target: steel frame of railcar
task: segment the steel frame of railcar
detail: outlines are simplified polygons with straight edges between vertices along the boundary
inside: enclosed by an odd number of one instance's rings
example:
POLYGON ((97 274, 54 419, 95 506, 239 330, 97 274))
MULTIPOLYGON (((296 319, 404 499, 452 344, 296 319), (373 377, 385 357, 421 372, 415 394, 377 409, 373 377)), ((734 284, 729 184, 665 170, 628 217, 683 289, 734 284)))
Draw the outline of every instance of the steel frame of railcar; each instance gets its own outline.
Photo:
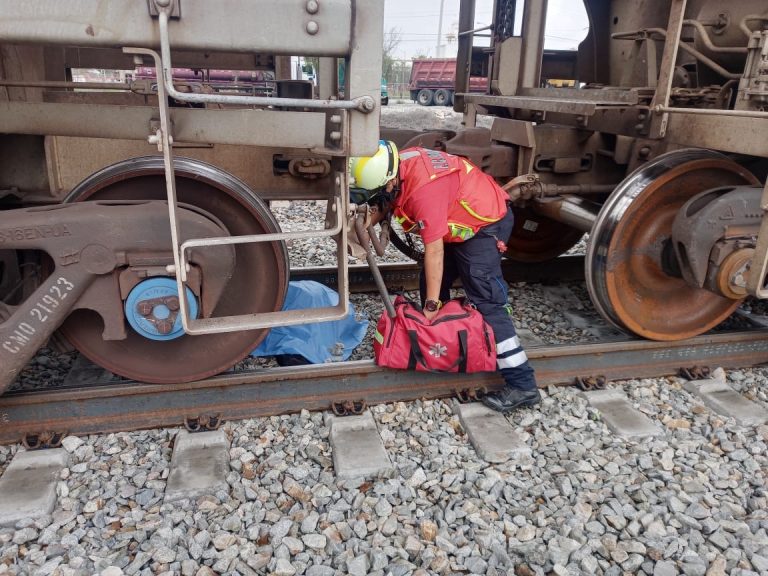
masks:
MULTIPOLYGON (((475 125, 477 112, 492 113, 505 110, 505 117, 494 126, 497 138, 529 151, 536 147, 534 125, 543 122, 635 139, 648 146, 645 158, 664 151, 663 146, 708 148, 719 151, 768 158, 768 112, 762 110, 757 99, 757 103, 740 103, 741 109, 701 109, 676 106, 671 101, 674 75, 679 53, 696 51, 682 40, 683 27, 697 25, 686 18, 686 8, 694 3, 687 0, 670 0, 667 28, 639 32, 660 34, 664 38, 663 51, 656 75, 656 58, 647 57, 649 87, 605 87, 599 90, 576 90, 565 88, 539 88, 548 0, 525 0, 519 37, 513 36, 493 44, 495 74, 489 87, 491 95, 468 94, 469 71, 472 63, 472 49, 475 0, 461 0, 455 110, 464 112, 469 126, 475 125)), ((632 0, 584 0, 592 21, 588 42, 595 59, 614 58, 608 47, 611 9, 620 10, 626 13, 643 9, 643 5, 632 0)), ((760 298, 768 298, 768 289, 764 288, 768 268, 768 182, 761 201, 763 216, 748 284, 749 293, 760 298)), ((751 32, 749 48, 755 56, 757 47, 768 45, 768 30, 751 32)), ((744 83, 755 70, 749 69, 749 59, 742 74, 725 74, 744 83)), ((768 21, 768 15, 752 14, 747 19, 768 21)), ((712 65, 712 60, 698 52, 697 58, 712 65)), ((643 162, 642 157, 629 164, 630 170, 643 162)), ((648 36, 642 39, 651 50, 653 43, 648 36)), ((760 4, 744 0, 745 5, 760 4)))

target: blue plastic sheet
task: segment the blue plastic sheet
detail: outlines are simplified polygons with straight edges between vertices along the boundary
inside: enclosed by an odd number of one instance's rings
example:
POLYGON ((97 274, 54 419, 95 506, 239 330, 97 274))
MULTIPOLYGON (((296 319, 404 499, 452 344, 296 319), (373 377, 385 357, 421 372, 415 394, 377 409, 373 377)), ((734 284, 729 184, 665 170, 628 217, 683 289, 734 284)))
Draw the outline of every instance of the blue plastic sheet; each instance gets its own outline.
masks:
MULTIPOLYGON (((350 311, 346 318, 336 321, 272 328, 267 337, 250 355, 257 357, 264 356, 297 355, 314 364, 335 361, 347 360, 353 351, 364 338, 368 324, 366 320, 356 321, 354 307, 350 302, 350 311)), ((298 281, 289 283, 283 310, 291 310, 335 306, 339 300, 338 294, 322 284, 312 281, 298 281)))

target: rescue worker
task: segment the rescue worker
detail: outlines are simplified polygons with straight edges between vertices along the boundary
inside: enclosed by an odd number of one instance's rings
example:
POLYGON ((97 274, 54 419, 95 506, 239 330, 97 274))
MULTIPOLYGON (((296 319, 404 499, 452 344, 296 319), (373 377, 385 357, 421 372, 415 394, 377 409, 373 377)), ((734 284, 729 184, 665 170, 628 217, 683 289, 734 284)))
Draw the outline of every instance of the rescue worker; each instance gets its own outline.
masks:
POLYGON ((494 331, 496 342, 497 366, 505 382, 505 388, 482 397, 483 403, 493 409, 505 413, 520 407, 533 406, 542 400, 536 385, 534 374, 515 329, 508 300, 508 286, 502 276, 501 257, 513 227, 513 216, 508 196, 494 180, 465 158, 438 151, 421 148, 409 148, 399 152, 394 143, 381 140, 375 156, 354 158, 349 162, 353 187, 389 194, 394 217, 406 232, 419 232, 424 244, 424 264, 421 274, 421 293, 423 313, 429 320, 435 317, 443 302, 450 299, 450 285, 460 276, 467 297, 477 308, 494 331))

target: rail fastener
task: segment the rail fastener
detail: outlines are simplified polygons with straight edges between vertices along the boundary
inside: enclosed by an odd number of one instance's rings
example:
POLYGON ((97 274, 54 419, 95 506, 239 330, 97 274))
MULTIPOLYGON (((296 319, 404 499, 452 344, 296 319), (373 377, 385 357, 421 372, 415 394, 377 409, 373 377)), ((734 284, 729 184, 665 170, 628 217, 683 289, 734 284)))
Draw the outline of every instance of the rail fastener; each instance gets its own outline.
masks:
POLYGON ((483 386, 475 388, 470 388, 456 389, 455 394, 460 403, 467 403, 477 401, 479 400, 488 393, 487 387, 483 386))
POLYGON ((606 388, 607 380, 605 376, 597 375, 598 376, 578 377, 574 378, 573 385, 577 387, 582 391, 602 390, 606 388))
POLYGON ((201 415, 197 417, 186 418, 184 421, 184 425, 187 430, 192 433, 210 431, 216 431, 224 422, 221 417, 221 413, 214 415, 201 415))
POLYGON ((690 367, 681 367, 678 371, 678 375, 690 381, 697 380, 708 379, 711 375, 711 369, 707 366, 694 366, 690 367))
POLYGON ((67 436, 66 432, 61 432, 45 431, 47 432, 35 433, 29 433, 24 435, 21 442, 24 447, 28 450, 39 450, 57 448, 61 447, 63 438, 67 436))
POLYGON ((367 403, 363 400, 346 400, 342 401, 334 401, 331 405, 331 409, 334 415, 339 416, 361 415, 367 408, 367 403))

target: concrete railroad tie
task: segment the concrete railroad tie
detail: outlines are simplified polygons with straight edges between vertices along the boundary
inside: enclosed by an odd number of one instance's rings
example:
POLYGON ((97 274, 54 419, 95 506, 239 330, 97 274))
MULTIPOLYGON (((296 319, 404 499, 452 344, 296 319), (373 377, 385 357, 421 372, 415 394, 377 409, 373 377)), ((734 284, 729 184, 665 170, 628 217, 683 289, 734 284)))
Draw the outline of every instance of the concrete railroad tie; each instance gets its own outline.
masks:
MULTIPOLYGON (((59 448, 39 451, 19 451, 0 478, 0 526, 9 526, 26 519, 32 519, 52 513, 56 505, 56 484, 69 459, 67 450, 59 448)), ((230 472, 229 459, 230 443, 224 430, 194 433, 181 430, 176 437, 165 494, 165 502, 190 499, 228 489, 226 475, 230 472)), ((334 467, 338 479, 386 477, 397 473, 381 438, 377 421, 368 409, 362 415, 342 417, 327 416, 334 467)), ((454 411, 479 457, 490 463, 502 463, 510 460, 531 458, 531 451, 520 431, 516 430, 507 418, 477 402, 464 404, 454 402, 454 411)), ((590 404, 599 410, 609 429, 618 436, 629 439, 665 435, 663 428, 635 408, 621 389, 607 389, 583 393, 590 404)), ((684 389, 697 397, 712 410, 745 426, 755 426, 768 422, 768 412, 764 407, 745 399, 726 384, 724 375, 721 370, 714 372, 712 379, 687 382, 684 389)), ((64 445, 78 445, 83 442, 74 436, 64 440, 64 445)))

